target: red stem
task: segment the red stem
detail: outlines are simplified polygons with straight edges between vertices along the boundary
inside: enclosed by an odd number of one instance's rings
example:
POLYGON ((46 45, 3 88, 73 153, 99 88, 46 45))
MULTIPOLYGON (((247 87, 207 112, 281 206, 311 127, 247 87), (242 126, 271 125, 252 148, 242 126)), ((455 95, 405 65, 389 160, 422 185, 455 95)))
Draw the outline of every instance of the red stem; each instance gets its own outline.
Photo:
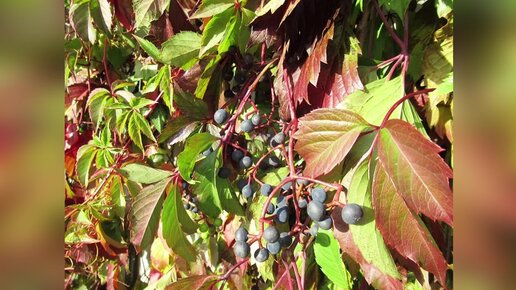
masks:
POLYGON ((374 4, 378 14, 382 20, 386 28, 391 36, 394 40, 400 47, 402 50, 402 54, 406 54, 406 52, 404 44, 402 41, 391 26, 387 19, 386 18, 377 1, 372 1, 374 4))

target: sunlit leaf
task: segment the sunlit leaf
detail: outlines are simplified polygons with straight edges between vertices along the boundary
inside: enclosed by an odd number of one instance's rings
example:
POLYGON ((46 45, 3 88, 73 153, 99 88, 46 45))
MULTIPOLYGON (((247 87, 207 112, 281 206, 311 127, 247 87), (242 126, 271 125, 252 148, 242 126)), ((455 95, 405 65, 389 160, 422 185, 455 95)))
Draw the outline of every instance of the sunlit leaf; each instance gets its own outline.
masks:
POLYGON ((93 161, 95 157, 96 151, 95 147, 89 145, 85 145, 78 149, 77 156, 77 160, 76 169, 79 180, 86 188, 89 182, 89 174, 91 167, 93 161))
POLYGON ((453 204, 452 193, 448 181, 453 175, 450 168, 438 154, 442 149, 426 138, 411 125, 401 120, 389 120, 384 128, 379 132, 378 145, 378 154, 380 162, 394 184, 397 193, 402 197, 409 207, 418 214, 422 213, 434 220, 443 221, 451 225, 453 220, 453 204))
POLYGON ((316 262, 320 266, 323 273, 337 286, 344 289, 351 289, 350 277, 348 271, 347 271, 343 262, 338 243, 333 236, 332 231, 319 229, 318 233, 315 240, 314 249, 316 262))
POLYGON ((209 17, 220 13, 233 6, 235 2, 232 0, 205 0, 190 18, 192 19, 209 17))
POLYGON ((179 171, 183 179, 190 181, 191 179, 190 177, 192 173, 200 154, 213 144, 216 138, 208 133, 199 133, 189 138, 186 143, 184 149, 178 156, 177 162, 179 171))
POLYGON ((175 35, 170 39, 163 43, 161 57, 163 62, 169 64, 179 67, 185 70, 189 69, 194 65, 198 58, 199 52, 201 45, 201 35, 193 32, 185 31, 186 32, 181 32, 175 35))
POLYGON ((447 264, 443 256, 425 225, 417 214, 413 213, 403 198, 393 181, 387 173, 382 162, 379 162, 376 168, 372 189, 373 195, 373 205, 375 209, 375 216, 378 227, 384 238, 387 244, 395 249, 402 255, 415 262, 425 269, 433 273, 442 285, 445 285, 447 264))
POLYGON ((295 150, 300 154, 306 162, 306 167, 303 173, 307 176, 314 177, 327 173, 343 160, 361 132, 369 128, 368 123, 359 115, 348 110, 334 109, 317 109, 299 119, 299 129, 294 137, 299 140, 295 146, 295 150))
POLYGON ((145 184, 149 184, 157 182, 166 178, 170 176, 172 172, 153 168, 142 164, 136 163, 131 163, 126 165, 119 169, 119 172, 123 175, 128 179, 132 181, 145 184))

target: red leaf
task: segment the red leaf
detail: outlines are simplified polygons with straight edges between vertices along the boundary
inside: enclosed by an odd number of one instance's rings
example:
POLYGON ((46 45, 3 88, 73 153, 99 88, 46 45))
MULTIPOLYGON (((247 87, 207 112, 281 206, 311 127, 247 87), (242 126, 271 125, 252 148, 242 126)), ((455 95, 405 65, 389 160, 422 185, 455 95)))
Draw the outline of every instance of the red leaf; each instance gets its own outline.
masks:
POLYGON ((317 109, 299 119, 299 128, 294 137, 298 140, 295 146, 295 150, 303 157, 306 163, 304 174, 311 177, 316 177, 329 172, 340 162, 342 161, 349 151, 362 131, 369 128, 369 124, 360 116, 352 111, 339 109, 317 109))
POLYGON ((414 210, 417 214, 422 213, 434 220, 443 221, 451 225, 453 220, 453 206, 452 193, 448 181, 453 175, 452 171, 439 155, 441 148, 423 136, 418 130, 408 123, 400 120, 389 120, 379 133, 378 148, 378 155, 381 163, 385 169, 397 192, 407 204, 410 209, 414 210))
POLYGON ((134 13, 131 0, 110 0, 110 2, 114 5, 115 11, 115 15, 118 20, 123 27, 128 31, 130 31, 133 29, 134 21, 134 13))
MULTIPOLYGON (((282 53, 279 62, 277 75, 275 79, 273 84, 274 86, 274 90, 279 102, 279 114, 280 118, 287 121, 290 120, 289 105, 289 97, 287 93, 286 86, 284 79, 284 65, 283 65, 285 58, 286 52, 288 49, 288 44, 283 46, 282 53)), ((291 76, 286 76, 289 77, 291 76)))
POLYGON ((217 279, 217 275, 201 275, 197 276, 192 276, 187 278, 179 279, 178 281, 173 283, 166 287, 167 290, 187 290, 208 289, 213 284, 214 284, 217 279))
POLYGON ((327 64, 323 64, 318 80, 317 85, 309 84, 308 88, 309 102, 315 107, 333 108, 343 101, 346 96, 358 90, 363 90, 364 87, 359 77, 357 59, 351 55, 345 55, 343 60, 338 56, 333 57, 327 64))
POLYGON ((446 276, 447 264, 443 256, 432 237, 419 216, 413 213, 403 199, 392 180, 387 174, 381 160, 376 167, 372 188, 375 217, 379 229, 388 245, 395 249, 403 256, 415 262, 425 269, 431 272, 435 275, 442 285, 446 285, 446 276))
POLYGON ((293 94, 297 97, 297 101, 300 102, 304 100, 309 104, 308 91, 308 87, 310 83, 315 86, 318 82, 319 75, 321 71, 321 62, 327 63, 327 53, 326 53, 329 40, 333 38, 334 31, 334 27, 333 22, 326 31, 321 39, 313 45, 308 57, 302 66, 300 70, 298 78, 296 83, 294 87, 293 94))
MULTIPOLYGON (((394 289, 399 290, 403 289, 401 281, 383 273, 374 265, 369 263, 365 260, 353 239, 351 231, 349 230, 349 226, 342 221, 341 214, 341 207, 336 207, 331 214, 334 221, 334 236, 338 241, 343 253, 349 255, 352 259, 358 263, 363 271, 365 280, 377 289, 394 289)), ((343 195, 340 200, 345 201, 345 197, 343 195)))
POLYGON ((178 33, 182 31, 194 31, 196 30, 194 26, 188 21, 188 17, 183 8, 178 2, 177 0, 173 0, 170 2, 169 15, 169 19, 172 25, 173 32, 174 34, 178 33))

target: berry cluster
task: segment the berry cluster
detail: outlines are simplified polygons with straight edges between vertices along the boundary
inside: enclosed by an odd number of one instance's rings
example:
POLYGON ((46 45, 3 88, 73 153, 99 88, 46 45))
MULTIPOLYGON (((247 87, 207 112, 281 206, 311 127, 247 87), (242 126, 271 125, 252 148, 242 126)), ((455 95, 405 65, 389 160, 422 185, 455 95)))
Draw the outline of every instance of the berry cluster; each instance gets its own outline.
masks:
MULTIPOLYGON (((242 198, 249 203, 255 199, 255 194, 258 190, 266 200, 262 209, 259 232, 252 235, 242 225, 235 233, 234 252, 237 257, 244 258, 250 256, 251 243, 258 242, 259 246, 253 255, 257 262, 263 262, 271 255, 276 255, 283 249, 292 246, 294 239, 299 242, 302 235, 316 236, 319 229, 329 230, 334 222, 330 214, 331 210, 340 204, 337 200, 342 186, 329 184, 315 179, 303 177, 302 166, 294 166, 293 140, 291 136, 295 130, 291 124, 272 118, 273 114, 261 113, 251 93, 259 83, 267 83, 267 78, 258 79, 266 70, 257 75, 252 71, 253 63, 252 56, 246 55, 236 62, 236 68, 232 62, 223 69, 223 78, 228 88, 224 93, 227 103, 213 114, 213 123, 220 127, 223 166, 218 170, 218 178, 233 180, 242 198), (278 186, 261 181, 257 176, 284 165, 289 167, 290 174, 282 180, 278 186), (260 158, 254 160, 249 148, 249 143, 260 137, 267 146, 267 152, 261 154, 260 158)), ((357 224, 363 216, 362 208, 355 204, 346 204, 342 210, 342 220, 349 224, 357 224)), ((207 156, 213 152, 213 148, 209 148, 202 154, 207 156)))

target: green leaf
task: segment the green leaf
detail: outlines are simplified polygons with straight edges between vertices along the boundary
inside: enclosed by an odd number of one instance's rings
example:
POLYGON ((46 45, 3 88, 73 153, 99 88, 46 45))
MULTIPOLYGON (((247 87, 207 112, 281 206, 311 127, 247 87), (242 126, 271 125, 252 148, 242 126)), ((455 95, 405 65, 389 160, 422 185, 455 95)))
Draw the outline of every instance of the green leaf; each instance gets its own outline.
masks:
POLYGON ((216 184, 219 166, 217 159, 217 154, 214 152, 208 156, 197 164, 193 179, 197 182, 191 186, 193 193, 198 197, 199 207, 202 212, 213 218, 217 218, 221 212, 222 207, 216 184))
POLYGON ((149 27, 151 22, 159 18, 163 13, 168 6, 169 6, 170 0, 132 0, 135 18, 135 26, 138 28, 145 27, 145 28, 149 27))
POLYGON ((147 40, 136 35, 133 35, 139 44, 142 49, 150 56, 155 60, 159 62, 161 62, 161 53, 159 49, 151 42, 147 40))
POLYGON ((316 261, 321 268, 322 272, 336 285, 345 289, 351 289, 350 278, 342 259, 338 242, 334 239, 332 231, 319 229, 318 233, 315 240, 314 249, 316 261))
POLYGON ((360 205, 364 210, 363 222, 356 225, 349 225, 352 235, 354 241, 360 250, 365 260, 375 266, 384 273, 396 278, 401 279, 393 259, 385 244, 382 236, 377 228, 372 207, 371 186, 373 171, 369 171, 367 159, 361 163, 355 171, 352 178, 347 195, 349 203, 354 203, 360 205))
POLYGON ((423 123, 416 110, 412 104, 411 102, 403 102, 402 104, 401 119, 404 120, 413 125, 424 135, 428 138, 429 138, 423 123))
POLYGON ((167 111, 164 106, 161 105, 157 105, 149 116, 149 118, 151 122, 159 133, 160 132, 162 131, 166 121, 167 121, 169 115, 167 111))
POLYGON ((104 110, 105 110, 108 97, 110 97, 110 92, 103 88, 98 88, 93 90, 88 98, 86 105, 88 109, 91 121, 95 124, 95 130, 97 130, 100 123, 104 115, 104 110))
POLYGON ((227 9, 221 13, 217 14, 211 18, 204 28, 201 41, 201 47, 199 56, 203 55, 212 48, 220 43, 220 41, 224 38, 225 32, 228 28, 230 24, 230 18, 234 13, 234 9, 227 9))
POLYGON ((194 32, 184 31, 176 34, 162 45, 162 59, 164 63, 170 64, 183 69, 187 70, 193 66, 198 59, 199 51, 201 47, 201 35, 194 32))
POLYGON ((222 158, 222 151, 221 149, 211 154, 216 155, 215 167, 216 171, 215 179, 217 191, 220 199, 222 208, 226 211, 233 214, 242 216, 244 215, 244 211, 228 179, 223 179, 218 176, 218 171, 223 163, 222 158))
POLYGON ((137 124, 139 128, 147 137, 156 142, 156 140, 154 136, 153 135, 152 130, 148 122, 140 113, 136 112, 132 113, 135 117, 137 124))
POLYGON ((403 22, 404 20, 404 15, 411 1, 412 0, 379 0, 379 4, 387 9, 396 13, 403 22))
POLYGON ((211 79, 212 75, 216 69, 217 65, 221 58, 220 54, 218 54, 213 58, 211 59, 204 69, 198 81, 198 83, 195 92, 195 96, 200 99, 203 99, 211 79))
POLYGON ((282 168, 277 168, 270 171, 266 173, 266 174, 261 180, 265 183, 267 183, 273 186, 275 186, 279 184, 284 179, 288 176, 289 172, 289 171, 288 167, 280 167, 282 168))
POLYGON ((117 117, 116 122, 116 129, 119 135, 123 135, 126 129, 126 127, 125 129, 129 116, 131 115, 131 111, 126 111, 117 117))
POLYGON ((140 129, 138 125, 137 117, 135 116, 136 112, 134 112, 130 115, 129 119, 128 130, 129 136, 134 143, 138 146, 143 153, 144 151, 140 129))
POLYGON ((295 149, 303 158, 307 164, 303 173, 307 176, 312 177, 316 177, 329 172, 345 158, 358 137, 360 133, 370 128, 368 123, 359 115, 351 111, 334 108, 332 109, 318 109, 313 111, 299 119, 299 129, 293 137, 299 140, 295 145, 295 149))
POLYGON ((76 170, 80 183, 85 187, 87 187, 89 180, 89 172, 94 158, 97 151, 92 145, 87 144, 80 147, 77 153, 77 157, 76 170))
MULTIPOLYGON (((196 251, 186 238, 186 237, 181 228, 184 221, 180 220, 180 216, 184 216, 185 212, 181 198, 181 194, 176 184, 171 186, 171 187, 163 207, 162 220, 163 226, 162 230, 163 236, 170 248, 176 253, 188 261, 193 262, 196 260, 196 251), (180 215, 180 211, 184 211, 184 214, 180 215)), ((188 223, 193 223, 189 217, 188 219, 188 223)))
POLYGON ((85 41, 90 42, 91 44, 95 43, 96 37, 96 31, 93 25, 92 17, 90 12, 89 5, 89 1, 82 1, 71 5, 69 13, 70 23, 71 21, 72 26, 79 37, 85 41))
POLYGON ((125 177, 130 180, 136 182, 145 184, 149 184, 157 182, 166 178, 170 176, 172 172, 153 168, 142 164, 135 163, 131 163, 126 165, 119 169, 119 172, 125 177))
POLYGON ((211 118, 208 114, 208 107, 206 103, 202 100, 196 98, 191 94, 187 92, 184 92, 180 90, 175 90, 174 98, 178 109, 181 111, 182 115, 189 117, 192 120, 196 120, 200 121, 204 119, 211 118))
POLYGON ((145 187, 136 195, 129 213, 130 223, 130 239, 132 244, 141 249, 150 245, 154 237, 158 227, 163 202, 164 190, 171 179, 169 177, 158 182, 145 187))
POLYGON ((226 28, 224 37, 218 48, 219 55, 228 51, 231 46, 237 45, 241 51, 245 51, 246 45, 250 35, 249 25, 251 21, 254 17, 254 12, 244 8, 240 11, 230 19, 230 22, 226 28))
MULTIPOLYGON (((399 76, 390 80, 380 79, 366 85, 365 91, 357 91, 347 96, 345 100, 337 106, 337 108, 348 109, 357 113, 365 119, 368 123, 379 126, 386 114, 395 102, 402 98, 404 94, 402 84, 402 78, 399 76)), ((398 107, 391 116, 391 118, 399 118, 401 113, 401 107, 398 107)))
POLYGON ((168 64, 161 67, 161 68, 155 76, 154 76, 146 82, 144 87, 141 93, 144 94, 156 91, 160 85, 163 79, 170 75, 166 73, 170 73, 168 64))
POLYGON ((234 6, 234 1, 232 0, 205 0, 190 18, 192 19, 199 18, 204 18, 212 16, 220 13, 226 10, 230 7, 234 6))
POLYGON ((208 133, 199 133, 189 138, 186 143, 184 150, 177 156, 177 162, 179 170, 181 176, 184 180, 191 181, 190 177, 192 173, 199 155, 204 151, 210 146, 212 145, 216 138, 208 133))
POLYGON ((109 37, 111 37, 112 16, 110 5, 108 0, 90 0, 90 8, 91 14, 94 20, 96 25, 109 37))
POLYGON ((130 104, 132 109, 137 110, 151 105, 155 103, 155 101, 148 99, 140 97, 135 97, 130 100, 130 104))
POLYGON ((453 9, 453 0, 436 0, 435 3, 438 17, 444 17, 448 15, 453 9))

